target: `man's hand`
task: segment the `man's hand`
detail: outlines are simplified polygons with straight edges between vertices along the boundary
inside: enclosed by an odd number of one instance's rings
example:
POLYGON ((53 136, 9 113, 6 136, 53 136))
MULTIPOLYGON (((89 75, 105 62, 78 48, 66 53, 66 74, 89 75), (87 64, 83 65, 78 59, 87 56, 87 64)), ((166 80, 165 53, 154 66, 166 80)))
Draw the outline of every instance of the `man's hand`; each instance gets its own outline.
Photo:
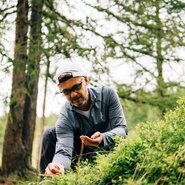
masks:
POLYGON ((64 175, 64 168, 61 164, 55 163, 49 163, 46 169, 45 170, 45 175, 50 176, 60 175, 64 175))
POLYGON ((96 147, 99 146, 103 139, 103 137, 101 133, 100 132, 96 132, 90 137, 82 135, 81 134, 80 138, 82 142, 83 143, 87 146, 92 146, 96 147))

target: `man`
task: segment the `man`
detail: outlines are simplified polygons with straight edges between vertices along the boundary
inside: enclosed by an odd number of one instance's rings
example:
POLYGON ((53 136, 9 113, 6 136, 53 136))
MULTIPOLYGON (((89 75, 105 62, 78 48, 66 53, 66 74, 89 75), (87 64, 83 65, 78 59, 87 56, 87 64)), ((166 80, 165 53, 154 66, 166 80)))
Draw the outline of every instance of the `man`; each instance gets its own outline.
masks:
POLYGON ((80 154, 80 150, 83 142, 84 146, 83 152, 84 156, 90 155, 98 149, 101 148, 105 150, 110 149, 114 144, 114 138, 116 135, 124 137, 127 133, 127 126, 120 102, 117 95, 114 90, 108 87, 88 88, 88 77, 76 63, 68 62, 59 67, 56 73, 56 77, 58 82, 58 86, 60 90, 64 95, 68 101, 66 103, 62 108, 57 122, 55 128, 46 131, 43 137, 41 151, 40 170, 47 175, 57 175, 59 174, 63 175, 65 171, 69 168, 74 157, 80 154))

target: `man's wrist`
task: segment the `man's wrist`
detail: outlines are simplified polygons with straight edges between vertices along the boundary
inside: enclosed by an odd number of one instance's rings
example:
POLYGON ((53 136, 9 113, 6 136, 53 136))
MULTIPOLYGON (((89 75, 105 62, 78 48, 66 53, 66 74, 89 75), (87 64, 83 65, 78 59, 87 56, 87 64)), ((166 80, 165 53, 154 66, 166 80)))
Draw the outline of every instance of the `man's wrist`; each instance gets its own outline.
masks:
POLYGON ((101 144, 100 142, 99 147, 104 147, 104 135, 105 134, 101 133, 102 139, 101 144))

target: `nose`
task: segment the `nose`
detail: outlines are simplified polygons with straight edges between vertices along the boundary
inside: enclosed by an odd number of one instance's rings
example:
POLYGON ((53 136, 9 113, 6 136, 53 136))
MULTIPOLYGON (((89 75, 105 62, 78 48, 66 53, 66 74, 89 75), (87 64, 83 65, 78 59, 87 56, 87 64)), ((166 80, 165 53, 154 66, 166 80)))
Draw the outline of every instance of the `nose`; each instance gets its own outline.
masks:
POLYGON ((74 91, 72 91, 70 95, 71 99, 72 98, 76 97, 78 93, 74 91))

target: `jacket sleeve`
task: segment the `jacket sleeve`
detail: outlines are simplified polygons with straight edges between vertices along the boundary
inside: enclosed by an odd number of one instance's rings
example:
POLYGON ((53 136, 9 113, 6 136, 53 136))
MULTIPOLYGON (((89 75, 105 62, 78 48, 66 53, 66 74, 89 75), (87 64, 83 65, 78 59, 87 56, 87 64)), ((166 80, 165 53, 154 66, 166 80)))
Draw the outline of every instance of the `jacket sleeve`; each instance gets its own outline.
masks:
POLYGON ((66 170, 70 167, 71 163, 73 149, 74 135, 73 129, 69 122, 69 121, 64 115, 60 115, 60 116, 57 121, 56 126, 56 135, 57 141, 56 143, 55 154, 52 162, 59 163, 64 166, 65 171, 66 170))
POLYGON ((114 138, 116 135, 120 136, 125 137, 128 132, 126 120, 124 115, 123 111, 119 98, 117 94, 113 89, 109 88, 105 88, 104 91, 105 102, 108 107, 108 111, 109 121, 108 126, 109 124, 109 131, 102 133, 103 135, 103 147, 108 148, 113 145, 114 145, 114 138))

